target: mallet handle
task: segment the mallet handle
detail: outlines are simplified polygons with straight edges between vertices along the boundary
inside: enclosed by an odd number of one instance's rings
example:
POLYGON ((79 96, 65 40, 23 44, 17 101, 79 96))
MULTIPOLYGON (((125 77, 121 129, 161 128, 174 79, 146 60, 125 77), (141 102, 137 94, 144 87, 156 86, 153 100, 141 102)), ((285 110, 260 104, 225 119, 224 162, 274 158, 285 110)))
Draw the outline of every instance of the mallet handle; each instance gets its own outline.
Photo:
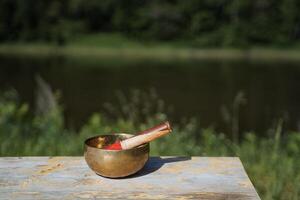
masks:
POLYGON ((161 131, 153 132, 145 134, 138 135, 127 139, 120 142, 122 149, 130 149, 138 146, 142 144, 147 143, 154 140, 171 132, 171 129, 166 129, 161 131))

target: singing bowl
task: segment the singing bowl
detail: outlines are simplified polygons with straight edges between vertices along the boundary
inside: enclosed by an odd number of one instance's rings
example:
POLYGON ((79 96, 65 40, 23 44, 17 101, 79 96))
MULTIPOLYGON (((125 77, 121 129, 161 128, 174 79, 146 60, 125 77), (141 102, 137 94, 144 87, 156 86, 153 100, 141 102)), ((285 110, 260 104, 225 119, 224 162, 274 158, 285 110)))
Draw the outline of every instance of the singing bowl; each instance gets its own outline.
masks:
POLYGON ((121 140, 126 139, 134 135, 122 133, 117 133, 119 134, 99 135, 85 140, 84 145, 84 156, 87 163, 90 168, 97 174, 105 177, 114 178, 126 177, 135 173, 142 169, 149 157, 149 143, 144 144, 134 148, 126 150, 108 150, 102 149, 97 147, 99 143, 99 138, 105 138, 105 145, 113 144, 117 140, 121 140))

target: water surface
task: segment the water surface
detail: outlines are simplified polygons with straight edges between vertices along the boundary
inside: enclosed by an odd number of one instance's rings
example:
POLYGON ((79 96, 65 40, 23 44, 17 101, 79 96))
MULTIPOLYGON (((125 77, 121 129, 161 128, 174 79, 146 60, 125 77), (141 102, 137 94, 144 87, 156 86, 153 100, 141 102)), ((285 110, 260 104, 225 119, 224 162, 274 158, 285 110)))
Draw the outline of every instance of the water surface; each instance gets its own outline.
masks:
POLYGON ((173 111, 169 113, 169 117, 173 120, 194 116, 198 118, 203 127, 212 126, 219 130, 227 132, 231 129, 225 119, 224 110, 228 110, 229 117, 232 112, 234 99, 239 92, 243 92, 248 103, 241 106, 239 111, 240 127, 244 132, 253 130, 261 132, 273 126, 278 118, 283 118, 285 128, 292 130, 299 130, 300 116, 300 62, 239 60, 195 61, 184 62, 174 61, 157 62, 146 60, 131 61, 92 59, 85 59, 79 60, 57 56, 36 58, 37 57, 7 56, 0 56, 0 89, 14 88, 19 92, 22 100, 30 102, 33 106, 35 86, 35 75, 39 74, 50 84, 52 88, 60 90, 62 95, 62 102, 64 107, 68 125, 78 127, 87 120, 88 116, 95 112, 102 111, 104 102, 117 103, 115 91, 119 90, 127 94, 132 88, 147 92, 150 88, 154 88, 158 94, 168 105, 172 105, 173 111))

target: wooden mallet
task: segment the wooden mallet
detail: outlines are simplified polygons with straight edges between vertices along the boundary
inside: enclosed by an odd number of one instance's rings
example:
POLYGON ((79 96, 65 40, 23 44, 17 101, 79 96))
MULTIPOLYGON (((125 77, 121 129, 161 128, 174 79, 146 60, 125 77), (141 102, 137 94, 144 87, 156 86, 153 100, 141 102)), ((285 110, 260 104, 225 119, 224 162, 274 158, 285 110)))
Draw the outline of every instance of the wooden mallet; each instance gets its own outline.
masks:
POLYGON ((114 143, 110 145, 104 147, 103 149, 110 150, 124 150, 133 148, 138 146, 142 144, 150 142, 154 140, 171 132, 172 130, 168 121, 163 123, 156 126, 141 132, 137 134, 137 135, 127 139, 121 141, 117 141, 114 143))

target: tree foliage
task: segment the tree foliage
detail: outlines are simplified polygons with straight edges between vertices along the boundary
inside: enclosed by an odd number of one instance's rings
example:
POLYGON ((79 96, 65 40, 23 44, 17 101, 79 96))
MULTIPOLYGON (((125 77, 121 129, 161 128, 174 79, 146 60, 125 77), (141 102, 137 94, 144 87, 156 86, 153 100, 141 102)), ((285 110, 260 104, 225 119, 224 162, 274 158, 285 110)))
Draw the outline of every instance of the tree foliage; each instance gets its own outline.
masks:
POLYGON ((171 1, 145 0, 126 0, 122 1, 112 0, 91 0, 87 1, 81 0, 29 0, 25 1, 19 0, 0 0, 0 41, 11 41, 20 40, 31 41, 35 40, 54 41, 63 45, 69 37, 77 33, 88 34, 98 32, 118 32, 128 36, 144 40, 189 40, 194 42, 196 46, 242 46, 271 44, 278 45, 288 45, 300 40, 300 2, 296 0, 207 0, 200 1, 192 0, 183 1, 175 0, 171 1))

